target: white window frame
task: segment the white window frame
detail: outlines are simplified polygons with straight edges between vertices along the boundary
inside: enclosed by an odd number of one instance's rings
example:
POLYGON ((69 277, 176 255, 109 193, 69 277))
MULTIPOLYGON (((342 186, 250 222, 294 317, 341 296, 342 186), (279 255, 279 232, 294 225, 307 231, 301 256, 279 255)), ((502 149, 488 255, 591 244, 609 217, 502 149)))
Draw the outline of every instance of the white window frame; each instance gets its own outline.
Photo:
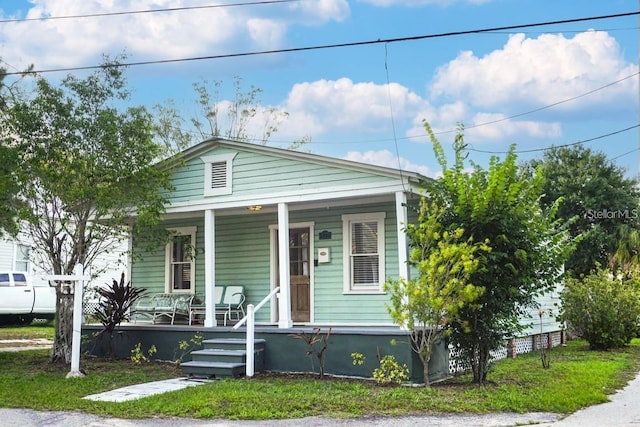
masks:
POLYGON ((13 267, 14 271, 17 271, 29 273, 31 272, 31 261, 32 247, 19 243, 15 245, 14 265, 13 267), (23 264, 26 268, 21 268, 23 267, 19 264, 23 264))
POLYGON ((195 279, 196 259, 195 254, 192 254, 190 262, 190 289, 174 289, 172 251, 174 242, 173 237, 178 236, 190 236, 191 240, 191 245, 195 250, 196 246, 196 239, 197 227, 193 227, 184 227, 172 228, 171 231, 173 232, 171 240, 166 246, 165 253, 165 292, 170 293, 183 294, 181 293, 190 294, 195 293, 195 279))
POLYGON ((385 280, 385 223, 386 213, 382 212, 374 213, 350 214, 342 215, 343 227, 343 292, 347 294, 378 293, 383 293, 383 284, 385 280), (377 236, 378 274, 378 282, 367 285, 362 285, 354 286, 352 278, 353 277, 352 258, 352 243, 353 237, 351 232, 353 223, 366 222, 377 221, 377 236))
POLYGON ((205 165, 204 172, 204 196, 210 196, 227 195, 232 194, 233 182, 232 184, 233 172, 233 160, 238 153, 230 153, 228 154, 222 154, 203 156, 201 158, 205 165), (226 163, 225 186, 213 187, 212 182, 213 165, 218 163, 226 163))

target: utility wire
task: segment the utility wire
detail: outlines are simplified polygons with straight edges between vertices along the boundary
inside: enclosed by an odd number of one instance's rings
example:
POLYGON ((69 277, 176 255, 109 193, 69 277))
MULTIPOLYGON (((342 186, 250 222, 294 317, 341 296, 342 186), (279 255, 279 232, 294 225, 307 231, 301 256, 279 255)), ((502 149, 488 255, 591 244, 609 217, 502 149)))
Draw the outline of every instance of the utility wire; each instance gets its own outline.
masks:
MULTIPOLYGON (((498 119, 469 126, 465 126, 465 130, 476 128, 509 120, 551 108, 555 106, 581 98, 587 96, 631 78, 638 76, 640 72, 638 72, 633 74, 584 93, 576 96, 553 103, 545 106, 499 119, 498 119)), ((437 135, 455 132, 457 130, 446 130, 448 131, 433 132, 437 135)), ((406 138, 412 138, 411 136, 406 138)))
POLYGON ((152 13, 167 12, 207 9, 233 7, 245 6, 262 5, 297 2, 302 0, 264 0, 266 1, 248 2, 244 2, 224 4, 197 6, 191 6, 142 10, 114 12, 57 16, 39 17, 40 18, 6 19, 0 20, 0 24, 7 23, 19 23, 33 21, 39 21, 56 20, 81 18, 100 17, 118 16, 127 15, 152 13))
MULTIPOLYGON (((540 148, 536 149, 518 150, 514 151, 514 153, 526 153, 546 151, 555 148, 560 148, 574 146, 601 139, 618 134, 640 127, 640 123, 635 125, 606 134, 598 136, 588 139, 565 144, 557 145, 550 147, 540 148)), ((480 153, 493 154, 508 154, 510 151, 495 151, 483 150, 471 148, 467 148, 466 150, 480 153)))
MULTIPOLYGON (((640 71, 625 77, 573 97, 558 101, 547 105, 492 121, 484 122, 469 126, 465 126, 465 130, 476 128, 509 120, 551 108, 558 105, 584 97, 605 89, 629 79, 640 75, 640 71)), ((389 138, 382 139, 371 139, 352 141, 313 141, 314 144, 339 144, 350 143, 354 144, 365 143, 383 143, 393 140, 389 138)), ((425 135, 396 136, 394 131, 393 141, 394 140, 406 140, 424 137, 425 135)), ((446 130, 434 132, 435 135, 441 135, 456 132, 457 129, 446 130)), ((269 140, 275 143, 288 143, 288 141, 269 140)))
MULTIPOLYGON (((91 66, 57 68, 53 69, 34 70, 33 73, 44 73, 98 69, 104 68, 162 64, 228 58, 244 57, 270 54, 296 52, 335 48, 360 46, 384 43, 386 44, 400 42, 474 34, 491 32, 553 25, 598 20, 617 18, 636 15, 640 15, 638 11, 609 15, 605 15, 544 22, 469 30, 405 37, 354 42, 311 46, 294 48, 215 55, 184 58, 142 61, 123 63, 95 65, 91 66)), ((23 74, 18 72, 3 73, 0 76, 23 74)))
POLYGON ((639 149, 640 148, 636 148, 632 150, 631 150, 616 156, 609 159, 611 161, 612 161, 627 155, 638 151, 639 149))

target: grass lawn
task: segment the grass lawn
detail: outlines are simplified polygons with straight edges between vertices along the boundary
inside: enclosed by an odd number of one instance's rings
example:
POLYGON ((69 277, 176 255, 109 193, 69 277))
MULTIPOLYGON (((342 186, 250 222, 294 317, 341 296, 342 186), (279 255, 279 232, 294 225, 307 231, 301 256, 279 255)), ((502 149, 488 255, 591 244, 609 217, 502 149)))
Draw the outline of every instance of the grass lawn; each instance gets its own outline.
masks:
POLYGON ((497 362, 489 374, 490 384, 482 387, 471 384, 469 376, 460 376, 435 385, 430 389, 410 387, 383 387, 369 381, 309 378, 273 375, 258 375, 252 379, 220 380, 205 385, 122 403, 98 402, 81 399, 87 395, 101 392, 127 385, 180 376, 177 366, 170 363, 149 362, 137 365, 128 360, 111 361, 99 359, 82 359, 81 366, 89 375, 84 378, 64 379, 69 367, 52 366, 48 361, 48 350, 38 350, 15 353, 0 353, 0 407, 17 407, 44 410, 73 410, 122 418, 173 417, 246 419, 292 418, 319 415, 334 417, 356 417, 368 415, 392 415, 447 412, 548 412, 569 413, 586 406, 607 401, 607 395, 624 386, 640 369, 640 340, 634 340, 631 346, 624 349, 606 352, 590 352, 583 341, 575 341, 551 351, 551 368, 543 369, 537 353, 497 362))

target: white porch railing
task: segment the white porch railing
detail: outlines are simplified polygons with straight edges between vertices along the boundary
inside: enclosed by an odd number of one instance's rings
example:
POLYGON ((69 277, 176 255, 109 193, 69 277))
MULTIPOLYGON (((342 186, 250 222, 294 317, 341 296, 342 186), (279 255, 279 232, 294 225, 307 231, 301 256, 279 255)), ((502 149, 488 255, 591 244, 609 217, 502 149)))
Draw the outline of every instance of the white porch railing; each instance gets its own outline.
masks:
POLYGON ((233 329, 237 329, 245 323, 247 323, 246 340, 246 376, 251 378, 254 374, 254 347, 255 325, 255 313, 278 293, 280 287, 275 287, 263 300, 255 306, 252 304, 247 305, 247 314, 233 326, 233 329))

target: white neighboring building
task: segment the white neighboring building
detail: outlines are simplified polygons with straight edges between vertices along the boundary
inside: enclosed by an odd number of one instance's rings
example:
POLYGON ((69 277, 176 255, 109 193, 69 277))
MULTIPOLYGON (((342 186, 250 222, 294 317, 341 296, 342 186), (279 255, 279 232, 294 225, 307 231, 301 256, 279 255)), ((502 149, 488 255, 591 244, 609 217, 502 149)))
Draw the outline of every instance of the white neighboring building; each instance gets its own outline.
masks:
MULTIPOLYGON (((48 286, 47 282, 42 279, 43 275, 52 273, 43 270, 38 260, 42 259, 36 249, 32 239, 27 233, 21 232, 15 239, 5 236, 0 239, 0 270, 26 272, 31 276, 34 286, 48 286)), ((96 259, 91 267, 91 271, 96 273, 94 277, 88 284, 85 290, 85 300, 94 300, 93 294, 90 289, 111 284, 114 279, 119 280, 122 273, 126 274, 128 281, 128 265, 127 242, 123 241, 115 250, 96 259)))

